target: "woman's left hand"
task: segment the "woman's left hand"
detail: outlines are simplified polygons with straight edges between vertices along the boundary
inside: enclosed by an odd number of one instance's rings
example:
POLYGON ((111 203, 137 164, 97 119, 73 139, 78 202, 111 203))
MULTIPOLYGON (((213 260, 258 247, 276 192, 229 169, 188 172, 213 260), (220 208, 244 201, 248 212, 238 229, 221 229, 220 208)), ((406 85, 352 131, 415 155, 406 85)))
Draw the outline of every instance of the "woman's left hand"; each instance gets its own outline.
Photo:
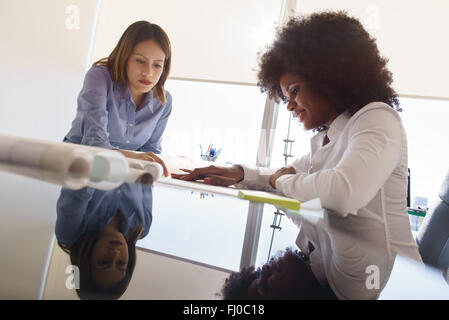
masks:
POLYGON ((275 172, 274 174, 270 176, 269 181, 271 186, 275 189, 276 189, 276 187, 275 183, 278 178, 283 175, 290 174, 295 174, 296 172, 296 170, 292 167, 283 167, 275 172))

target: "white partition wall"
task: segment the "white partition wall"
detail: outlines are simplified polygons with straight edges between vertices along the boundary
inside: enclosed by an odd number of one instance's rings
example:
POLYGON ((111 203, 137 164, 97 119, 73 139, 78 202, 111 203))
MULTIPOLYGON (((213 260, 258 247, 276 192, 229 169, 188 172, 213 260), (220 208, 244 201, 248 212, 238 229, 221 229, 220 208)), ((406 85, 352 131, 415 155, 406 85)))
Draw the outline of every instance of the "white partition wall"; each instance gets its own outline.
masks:
POLYGON ((109 54, 127 26, 138 20, 146 20, 159 25, 166 31, 171 41, 173 53, 173 60, 171 77, 235 82, 242 83, 255 83, 256 55, 273 35, 274 26, 278 23, 281 12, 282 1, 264 0, 247 0, 243 1, 235 0, 224 1, 218 0, 198 0, 184 1, 170 0, 166 1, 146 0, 123 1, 117 0, 102 1, 95 39, 93 55, 93 61, 109 54))
POLYGON ((38 138, 55 141, 60 141, 67 132, 76 112, 76 98, 81 87, 90 51, 92 34, 98 1, 90 0, 62 1, 48 0, 37 1, 29 0, 1 0, 0 5, 0 63, 2 71, 0 77, 0 132, 10 134, 38 138))
MULTIPOLYGON (((98 1, 94 0, 1 0, 0 8, 0 133, 29 137, 60 142, 68 130, 76 111, 76 98, 81 86, 90 51, 92 33, 98 1)), ((55 209, 60 187, 47 183, 6 173, 0 171, 0 295, 0 299, 37 299, 41 297, 43 281, 47 266, 56 215, 55 209)))

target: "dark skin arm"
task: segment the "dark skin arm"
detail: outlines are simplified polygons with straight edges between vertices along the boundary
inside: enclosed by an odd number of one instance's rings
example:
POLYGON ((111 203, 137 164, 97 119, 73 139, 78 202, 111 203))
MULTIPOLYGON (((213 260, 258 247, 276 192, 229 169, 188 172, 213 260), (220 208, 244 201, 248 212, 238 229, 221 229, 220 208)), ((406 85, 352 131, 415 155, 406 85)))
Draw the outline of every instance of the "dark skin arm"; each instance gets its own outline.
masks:
MULTIPOLYGON (((244 179, 244 171, 242 167, 237 165, 229 168, 225 167, 220 167, 212 165, 211 166, 199 168, 195 168, 194 170, 184 169, 180 169, 187 174, 172 174, 172 178, 187 181, 191 181, 204 180, 204 183, 214 185, 225 186, 229 186, 237 183, 244 179)), ((272 175, 270 177, 270 183, 273 188, 275 188, 275 181, 281 176, 285 174, 295 174, 296 172, 294 168, 290 167, 285 167, 278 170, 272 175)))
POLYGON ((222 167, 211 165, 211 166, 199 168, 195 168, 194 170, 184 169, 180 169, 187 174, 172 174, 172 178, 188 181, 204 180, 204 183, 214 185, 225 186, 229 186, 237 183, 242 180, 244 176, 244 172, 242 167, 238 166, 228 167, 222 167))

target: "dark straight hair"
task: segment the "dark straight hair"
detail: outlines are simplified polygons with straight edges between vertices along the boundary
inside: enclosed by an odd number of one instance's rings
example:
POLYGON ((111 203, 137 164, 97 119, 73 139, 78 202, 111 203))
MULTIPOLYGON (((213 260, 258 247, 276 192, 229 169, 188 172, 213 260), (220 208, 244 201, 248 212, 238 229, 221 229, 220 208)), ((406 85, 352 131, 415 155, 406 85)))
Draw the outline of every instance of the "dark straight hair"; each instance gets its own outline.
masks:
POLYGON ((146 21, 137 21, 129 26, 122 35, 116 46, 108 57, 101 59, 92 64, 93 66, 100 65, 107 67, 110 73, 112 81, 123 84, 127 86, 128 82, 126 71, 126 64, 136 45, 147 40, 153 40, 158 43, 165 55, 165 59, 162 74, 158 82, 153 89, 154 96, 164 105, 166 102, 166 95, 164 86, 169 74, 171 66, 171 46, 169 38, 163 29, 159 26, 146 21))

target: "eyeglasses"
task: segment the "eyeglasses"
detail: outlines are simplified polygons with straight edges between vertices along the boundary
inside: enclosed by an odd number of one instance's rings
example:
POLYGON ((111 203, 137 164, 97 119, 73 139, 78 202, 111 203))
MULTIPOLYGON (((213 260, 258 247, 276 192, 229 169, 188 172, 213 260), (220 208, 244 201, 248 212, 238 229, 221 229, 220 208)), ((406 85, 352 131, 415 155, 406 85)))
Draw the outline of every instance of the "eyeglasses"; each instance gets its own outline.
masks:
POLYGON ((295 251, 292 251, 295 255, 299 257, 302 261, 307 261, 309 260, 308 256, 301 251, 297 250, 293 250, 295 251))

